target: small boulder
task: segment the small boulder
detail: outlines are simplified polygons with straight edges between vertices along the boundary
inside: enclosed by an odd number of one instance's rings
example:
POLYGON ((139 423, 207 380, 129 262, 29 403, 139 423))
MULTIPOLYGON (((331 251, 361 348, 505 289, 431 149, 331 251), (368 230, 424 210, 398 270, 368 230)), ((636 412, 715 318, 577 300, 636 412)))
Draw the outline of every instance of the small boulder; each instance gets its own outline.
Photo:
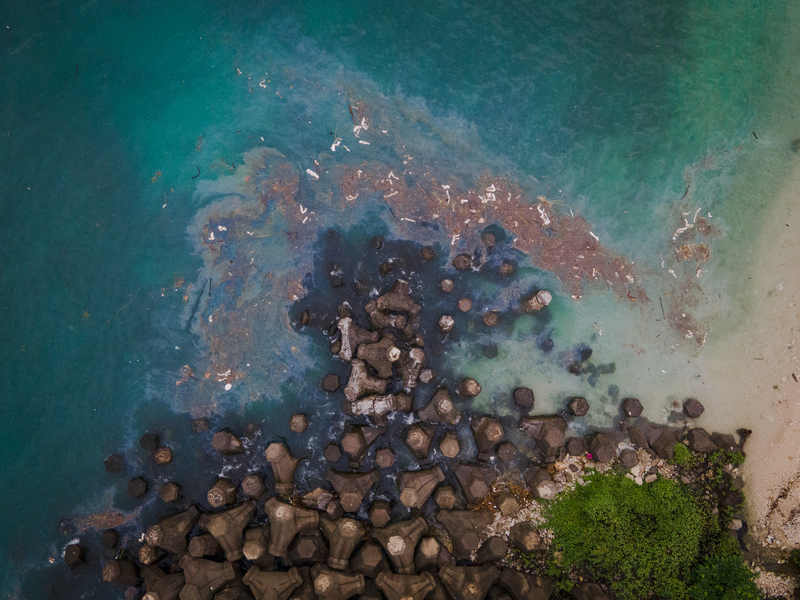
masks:
POLYGON ((69 544, 65 550, 64 559, 70 570, 74 570, 87 562, 84 549, 78 544, 69 544))
POLYGON ((514 401, 517 406, 524 409, 529 409, 533 408, 535 399, 533 391, 526 387, 519 387, 514 390, 514 401))
POLYGON ((328 392, 333 392, 337 391, 340 385, 340 380, 338 375, 332 373, 325 376, 322 381, 323 389, 328 392))
POLYGON ((308 420, 305 414, 294 414, 291 418, 289 422, 289 426, 291 431, 296 433, 300 433, 304 432, 308 425, 308 420))
POLYGON ((590 406, 586 398, 582 397, 573 397, 568 404, 568 408, 571 413, 575 416, 581 417, 587 415, 590 406))
POLYGON ((135 477, 129 481, 128 488, 129 494, 135 498, 139 498, 147 492, 148 488, 148 484, 146 480, 141 477, 135 477))
POLYGON ((179 485, 173 482, 168 482, 162 486, 159 490, 159 496, 161 500, 167 503, 175 502, 180 499, 181 495, 181 490, 179 485))
POLYGON ((459 254, 453 259, 452 263, 455 268, 460 271, 469 270, 472 266, 472 257, 468 254, 459 254))
POLYGON ((216 451, 226 455, 233 455, 242 453, 244 448, 239 438, 229 431, 223 430, 214 434, 212 438, 212 446, 216 451))
POLYGON ((693 398, 690 398, 685 401, 683 406, 683 410, 685 415, 690 418, 699 418, 703 414, 704 410, 704 406, 697 400, 693 398))
POLYGON ((632 418, 639 417, 643 411, 643 407, 641 403, 637 398, 630 397, 624 399, 621 406, 621 410, 627 417, 632 418))
POLYGON ((114 474, 118 474, 122 472, 125 468, 125 460, 121 455, 117 454, 111 454, 105 459, 104 463, 104 467, 107 472, 114 474))
POLYGON ((576 456, 581 456, 586 450, 585 441, 580 437, 570 437, 566 442, 566 449, 569 455, 576 456))
POLYGON ((618 458, 619 462, 627 469, 629 470, 638 464, 638 458, 637 453, 633 450, 629 449, 625 449, 620 452, 618 458))
POLYGON ((156 451, 160 444, 159 435, 156 433, 146 433, 140 438, 139 442, 140 446, 146 451, 151 453, 156 451))
POLYGON ((711 454, 718 449, 717 445, 712 441, 711 436, 704 428, 692 428, 686 434, 686 438, 687 446, 693 451, 700 452, 706 454, 711 454))

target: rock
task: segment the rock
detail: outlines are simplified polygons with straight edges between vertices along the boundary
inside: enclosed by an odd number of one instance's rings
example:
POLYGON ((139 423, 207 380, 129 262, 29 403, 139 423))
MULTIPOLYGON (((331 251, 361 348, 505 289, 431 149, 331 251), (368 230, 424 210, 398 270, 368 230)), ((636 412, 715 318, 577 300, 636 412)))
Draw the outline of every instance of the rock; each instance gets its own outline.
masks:
POLYGON ((461 416, 450 397, 446 389, 440 388, 435 393, 432 398, 427 404, 417 411, 417 415, 421 422, 443 422, 452 424, 456 424, 460 422, 461 416))
POLYGON ((433 429, 427 425, 421 423, 417 423, 407 428, 404 440, 406 445, 418 461, 427 461, 434 433, 433 429))
POLYGON ((109 561, 103 566, 102 573, 103 581, 133 587, 139 587, 143 581, 138 575, 138 571, 135 564, 131 561, 122 559, 109 561))
POLYGON ((377 306, 379 310, 385 310, 403 313, 409 316, 416 316, 421 310, 421 306, 413 302, 410 295, 410 289, 408 281, 397 279, 387 293, 377 298, 377 306))
POLYGON ((358 469, 370 446, 374 443, 376 439, 386 431, 385 427, 380 427, 357 425, 350 424, 342 438, 341 443, 341 447, 348 456, 351 468, 358 469))
POLYGON ((128 487, 128 491, 131 496, 135 498, 139 498, 147 492, 148 488, 148 484, 146 480, 141 477, 135 477, 129 481, 128 487))
POLYGON ((414 572, 414 552, 419 539, 427 529, 427 525, 424 519, 418 516, 408 520, 395 523, 382 528, 376 528, 372 530, 372 537, 381 544, 398 573, 403 574, 410 574, 414 572))
POLYGON ((638 464, 638 457, 637 453, 633 450, 629 449, 625 449, 620 452, 618 458, 619 462, 627 469, 631 469, 638 464))
POLYGON ((426 384, 430 382, 434 378, 435 374, 431 369, 425 368, 420 371, 419 380, 426 384))
POLYGON ((515 389, 513 395, 515 404, 521 408, 526 409, 530 409, 534 407, 535 400, 533 391, 526 387, 520 387, 515 389))
POLYGON ((263 571, 256 566, 252 566, 245 574, 242 580, 252 591, 257 600, 287 600, 295 589, 302 584, 302 579, 297 568, 291 568, 287 572, 277 571, 263 571))
POLYGON ((342 454, 341 448, 338 444, 334 443, 329 443, 326 447, 323 452, 325 459, 329 462, 337 462, 341 458, 342 454))
POLYGON ((245 477, 240 486, 243 492, 248 499, 258 500, 267 492, 266 488, 260 476, 254 474, 245 477))
POLYGON ((344 472, 332 470, 328 470, 325 475, 325 479, 331 483, 336 490, 340 498, 341 504, 346 512, 356 512, 372 486, 380 480, 380 476, 376 468, 366 472, 344 472))
POLYGON ((296 468, 299 463, 299 459, 294 458, 288 448, 281 443, 275 442, 268 446, 265 452, 265 456, 272 468, 275 479, 275 491, 279 494, 291 494, 293 489, 293 481, 296 468))
POLYGON ((233 562, 242 558, 243 534, 244 528, 250 520, 254 518, 256 511, 255 504, 250 500, 236 507, 221 513, 203 515, 199 521, 200 527, 213 535, 225 553, 226 560, 233 562))
POLYGON ((689 398, 684 402, 683 406, 683 410, 685 415, 690 418, 699 418, 703 414, 704 410, 704 406, 697 400, 693 398, 689 398))
POLYGON ((384 595, 387 600, 424 600, 428 592, 434 589, 435 585, 435 581, 433 577, 430 573, 423 573, 419 575, 402 575, 383 572, 379 574, 375 581, 376 586, 384 595))
POLYGON ((490 587, 496 583, 500 573, 496 566, 491 564, 481 566, 471 567, 457 567, 450 565, 443 565, 438 576, 454 600, 483 600, 486 596, 490 587))
POLYGON ((181 495, 181 490, 179 485, 173 482, 168 482, 159 488, 159 496, 161 500, 167 503, 175 502, 180 499, 181 495))
POLYGON ((505 568, 501 573, 498 582, 500 586, 508 592, 513 600, 548 600, 553 593, 553 586, 549 579, 521 573, 510 568, 505 568))
POLYGON ((499 316, 497 312, 493 311, 489 311, 483 314, 482 320, 484 324, 488 327, 494 327, 498 324, 499 320, 499 316))
POLYGON ((115 548, 119 542, 120 537, 118 532, 114 529, 108 529, 103 532, 101 539, 101 543, 104 548, 110 550, 115 548))
POLYGON ((306 565, 312 565, 318 562, 324 561, 327 554, 327 548, 325 542, 320 534, 318 533, 307 535, 298 535, 293 539, 288 548, 288 558, 290 563, 295 566, 306 565))
POLYGON ((606 463, 616 459, 616 449, 617 445, 613 437, 607 433, 599 432, 594 435, 590 444, 589 449, 595 462, 606 463))
POLYGON ((387 379, 392 377, 394 363, 400 359, 401 353, 400 349, 395 344, 396 341, 393 335, 384 335, 379 342, 372 344, 361 344, 358 348, 357 354, 358 358, 364 361, 374 368, 377 373, 379 378, 387 379))
POLYGON ((66 547, 64 558, 65 561, 70 570, 74 570, 87 562, 84 549, 78 544, 71 544, 66 547))
POLYGON ((148 545, 159 547, 170 553, 180 556, 188 551, 188 543, 186 537, 200 518, 200 511, 194 506, 190 506, 186 511, 161 520, 157 525, 150 526, 145 533, 145 540, 148 545))
POLYGON ((245 450, 239 438, 229 431, 225 430, 221 430, 212 436, 212 446, 216 451, 226 455, 234 455, 242 453, 245 450))
POLYGON ((449 279, 445 279, 440 282, 440 288, 444 293, 448 293, 452 292, 454 288, 454 284, 453 280, 449 279))
POLYGON ((362 545, 350 561, 349 566, 351 572, 361 573, 366 577, 374 579, 383 571, 389 571, 389 565, 379 544, 369 541, 362 545))
POLYGON ((453 259, 452 263, 455 268, 460 271, 467 270, 472 267, 472 257, 468 254, 459 254, 453 259))
POLYGON ((378 332, 372 332, 361 328, 356 325, 350 317, 345 317, 338 320, 337 327, 341 334, 341 348, 338 354, 341 359, 347 361, 352 360, 353 356, 357 351, 358 346, 362 343, 374 343, 378 341, 379 337, 378 332))
POLYGON ((588 401, 583 397, 572 397, 568 404, 568 408, 571 413, 575 416, 581 417, 586 415, 590 407, 588 401))
POLYGON ((214 556, 220 549, 220 547, 214 536, 210 534, 204 534, 193 537, 189 542, 188 547, 188 551, 190 555, 197 558, 201 558, 205 556, 214 556))
POLYGON ((171 464, 173 459, 173 452, 170 447, 162 446, 157 448, 155 452, 153 457, 156 465, 163 466, 171 464))
POLYGON ((468 298, 464 297, 459 299, 457 305, 458 309, 462 312, 469 312, 472 308, 472 300, 468 298))
POLYGON ((566 442, 566 449, 569 455, 576 456, 582 456, 586 449, 584 440, 579 437, 570 437, 566 442))
POLYGON ((221 478, 216 481, 214 485, 207 493, 207 503, 213 508, 218 508, 235 503, 236 499, 236 487, 228 478, 221 478))
POLYGON ((635 447, 645 449, 649 448, 649 444, 647 438, 646 433, 643 432, 641 427, 637 424, 636 426, 628 427, 626 431, 631 442, 635 447))
POLYGON ((711 454, 718 450, 717 445, 713 442, 709 433, 704 428, 692 428, 686 434, 686 438, 687 446, 693 451, 700 452, 706 454, 711 454))
POLYGON ((408 351, 402 352, 397 363, 397 367, 400 377, 402 386, 407 390, 416 388, 420 374, 425 363, 425 353, 419 348, 413 348, 408 351))
POLYGON ((517 450, 511 442, 504 442, 499 445, 496 452, 497 456, 503 464, 508 464, 514 461, 517 455, 517 450))
POLYGON ((421 509, 438 484, 444 481, 445 477, 440 467, 437 465, 431 469, 415 471, 408 471, 401 473, 398 479, 398 487, 400 491, 400 500, 405 507, 410 508, 414 508, 421 509))
POLYGON ((386 501, 378 500, 373 502, 368 513, 370 521, 374 527, 385 527, 391 519, 391 512, 392 508, 390 503, 386 501))
POLYGON ((525 312, 537 312, 548 305, 552 302, 552 297, 551 293, 545 290, 541 290, 531 297, 523 300, 521 303, 522 310, 525 312))
POLYGON ((443 315, 438 319, 438 324, 439 328, 442 333, 446 333, 450 332, 453 328, 455 324, 453 317, 449 315, 443 315))
POLYGON ((150 453, 154 453, 159 446, 160 442, 159 435, 156 433, 146 433, 140 438, 139 443, 141 448, 150 453))
POLYGON ((658 479, 656 478, 658 478, 656 474, 649 474, 644 478, 644 482, 650 484, 648 483, 652 483, 658 479))
POLYGON ((487 460, 491 455, 495 447, 501 440, 504 434, 503 428, 499 420, 491 417, 482 416, 480 417, 474 417, 470 420, 470 424, 479 454, 478 460, 487 460))
POLYGON ((509 540, 514 547, 524 554, 530 554, 539 548, 541 544, 541 537, 538 530, 534 524, 528 521, 523 521, 513 525, 509 532, 509 540))
POLYGON ((432 259, 436 257, 436 253, 434 248, 430 246, 426 246, 422 248, 421 253, 422 258, 427 261, 432 259))
POLYGON ((729 453, 738 452, 739 448, 733 435, 729 434, 725 434, 714 432, 711 435, 712 442, 717 445, 719 449, 729 453))
POLYGON ((481 563, 492 562, 496 562, 502 560, 506 555, 508 551, 508 545, 503 538, 496 536, 491 536, 480 547, 477 554, 477 562, 481 563))
POLYGON ((437 568, 443 564, 456 564, 452 556, 447 550, 436 538, 430 537, 424 537, 419 543, 415 553, 415 566, 418 571, 429 569, 437 568))
POLYGON ((451 509, 455 506, 456 500, 456 496, 454 490, 451 486, 440 486, 435 491, 433 496, 436 503, 441 509, 451 509))
POLYGON ((320 520, 320 527, 329 543, 330 553, 326 564, 335 569, 347 569, 350 557, 354 549, 365 537, 367 530, 363 523, 354 519, 344 518, 333 521, 324 516, 320 520))
POLYGON ((459 388, 459 394, 470 398, 475 397, 481 393, 482 389, 480 385, 475 379, 471 378, 466 378, 460 383, 459 388))
POLYGON ((351 597, 364 592, 365 586, 365 580, 362 574, 351 575, 332 570, 317 563, 311 570, 315 591, 319 600, 346 600, 351 597))
POLYGON ((310 534, 315 532, 319 524, 319 516, 316 511, 304 509, 281 502, 274 498, 270 498, 265 504, 264 508, 270 520, 270 544, 268 550, 269 554, 279 557, 287 557, 289 545, 297 534, 310 534))
POLYGON ((323 389, 327 392, 336 392, 340 385, 340 380, 338 375, 331 373, 324 377, 322 381, 323 389))
POLYGON ((104 463, 104 467, 107 472, 114 474, 118 474, 122 472, 125 468, 125 460, 121 455, 117 454, 111 454, 105 459, 104 463))
POLYGON ((303 433, 308 425, 308 420, 305 414, 294 414, 291 418, 289 422, 289 426, 291 431, 295 433, 303 433))
POLYGON ((599 584, 586 582, 572 588, 572 598, 575 600, 610 600, 610 596, 604 593, 603 589, 599 584))
POLYGON ((630 397, 624 399, 621 406, 621 410, 627 417, 631 418, 638 417, 642 414, 643 408, 642 403, 636 398, 630 397))
POLYGON ((490 491, 492 485, 498 474, 496 470, 487 466, 462 464, 457 465, 454 470, 456 477, 461 485, 466 500, 468 504, 474 506, 480 503, 490 491))
POLYGON ((439 441, 439 447, 442 454, 448 458, 454 458, 460 453, 460 445, 456 433, 448 430, 439 441))
POLYGON ((496 497, 494 503, 504 517, 511 517, 517 514, 520 509, 519 501, 515 495, 509 492, 503 492, 496 497))
POLYGON ((651 426, 647 435, 648 443, 658 457, 664 460, 671 460, 674 456, 674 447, 677 442, 677 438, 675 433, 667 427, 663 426, 651 426))
POLYGON ((453 543, 453 555, 456 560, 468 560, 472 552, 476 551, 480 544, 481 533, 493 520, 492 514, 487 510, 438 510, 435 517, 446 529, 453 543))
POLYGON ((394 465, 395 457, 394 453, 391 449, 387 448, 381 448, 376 451, 375 458, 375 463, 379 468, 384 469, 388 469, 394 465))

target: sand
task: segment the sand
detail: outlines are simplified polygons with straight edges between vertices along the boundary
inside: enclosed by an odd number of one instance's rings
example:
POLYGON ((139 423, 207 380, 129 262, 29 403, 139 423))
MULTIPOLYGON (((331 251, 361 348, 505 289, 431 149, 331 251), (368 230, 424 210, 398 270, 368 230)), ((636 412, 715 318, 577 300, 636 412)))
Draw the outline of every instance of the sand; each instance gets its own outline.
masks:
POLYGON ((757 251, 754 267, 743 294, 751 294, 752 308, 734 331, 713 342, 704 350, 702 363, 707 399, 706 403, 722 432, 744 426, 754 431, 746 446, 747 460, 744 467, 751 530, 760 542, 787 548, 800 547, 800 523, 793 523, 793 506, 797 508, 800 495, 800 484, 790 485, 800 470, 800 384, 794 377, 800 378, 800 267, 800 161, 782 188, 753 247, 757 251), (775 504, 777 498, 788 486, 793 488, 786 499, 775 504))

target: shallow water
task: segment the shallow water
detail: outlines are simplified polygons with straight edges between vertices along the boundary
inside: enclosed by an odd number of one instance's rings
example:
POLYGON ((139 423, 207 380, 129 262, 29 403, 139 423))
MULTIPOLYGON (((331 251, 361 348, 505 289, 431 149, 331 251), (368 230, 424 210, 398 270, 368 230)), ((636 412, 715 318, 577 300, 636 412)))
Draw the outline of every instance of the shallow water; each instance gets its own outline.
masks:
MULTIPOLYGON (((263 469, 263 443, 280 434, 312 464, 340 426, 317 382, 330 368, 347 371, 329 359, 325 335, 339 301, 386 288, 394 276, 378 277, 377 263, 398 256, 424 306, 428 326, 464 292, 476 305, 435 359, 445 385, 469 374, 485 385, 474 409, 510 414, 508 391, 524 384, 536 390, 538 412, 560 411, 567 396, 583 394, 593 403, 586 425, 610 426, 618 398, 638 394, 652 419, 664 419, 701 376, 696 362, 704 336, 725 336, 752 307, 741 293, 754 257, 746 251, 774 193, 797 158, 790 145, 800 132, 795 111, 797 9, 790 3, 707 2, 613 3, 428 2, 409 19, 407 4, 386 3, 368 12, 357 2, 231 3, 109 5, 85 1, 2 9, 2 171, 4 208, 2 362, 5 372, 2 490, 16 490, 0 518, 3 592, 23 585, 22 597, 109 597, 122 592, 98 584, 102 552, 96 530, 78 536, 89 548, 91 564, 71 577, 55 557, 74 535, 58 533, 59 518, 135 508, 122 479, 103 472, 102 461, 111 451, 125 454, 130 474, 144 472, 156 483, 173 476, 201 494, 224 463, 207 452, 209 434, 191 434, 190 416, 209 415, 213 427, 261 424, 251 451, 253 468, 263 469), (602 246, 597 265, 625 256, 635 284, 582 283, 580 301, 552 243, 582 219, 602 246), (475 199, 494 185, 514 192, 513 210, 487 209, 484 223, 456 224, 454 216, 434 218, 427 202, 447 202, 449 190, 475 199), (447 253, 476 251, 487 261, 479 271, 459 275, 452 299, 435 292, 435 283, 451 269, 447 253), (148 429, 158 429, 176 453, 176 465, 156 473, 136 441, 148 429), (545 315, 518 316, 515 307, 523 293, 548 288, 555 297, 545 315), (612 372, 571 375, 564 366, 583 343, 592 347, 591 365, 612 372), (312 416, 312 434, 297 437, 282 426, 301 408, 312 416), (690 243, 710 245, 711 260, 699 264, 694 257, 678 260, 676 248, 690 243), (326 271, 333 262, 344 268, 348 285, 331 291, 326 271), (538 208, 528 225, 514 226, 514 217, 538 205, 553 222, 550 235, 538 208), (504 312, 499 327, 487 332, 478 318, 484 308, 504 312), (305 306, 314 306, 320 319, 304 331, 295 321, 305 306), (479 244, 480 233, 490 224, 499 241, 491 255, 479 244), (419 265, 417 251, 421 244, 436 244, 438 260, 419 265), (496 275, 502 259, 515 263, 515 278, 506 282, 496 275), (371 251, 369 241, 378 234, 387 240, 382 251, 371 251), (693 239, 701 216, 712 230, 693 239), (640 286, 650 301, 627 299, 640 286), (374 179, 352 183, 359 168, 374 179), (547 336, 555 343, 549 354, 539 348, 547 336), (196 378, 180 382, 187 364, 196 378), (496 344, 496 359, 483 351, 496 344)), ((148 523, 162 508, 151 490, 141 519, 148 523)), ((119 528, 134 536, 142 520, 119 528)))

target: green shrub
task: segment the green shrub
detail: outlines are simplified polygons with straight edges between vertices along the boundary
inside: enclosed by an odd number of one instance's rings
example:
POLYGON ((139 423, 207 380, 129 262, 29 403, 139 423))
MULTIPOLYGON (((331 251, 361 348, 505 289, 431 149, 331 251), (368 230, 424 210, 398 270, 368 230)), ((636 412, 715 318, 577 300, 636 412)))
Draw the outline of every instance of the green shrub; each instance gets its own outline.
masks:
POLYGON ((800 570, 800 550, 795 550, 790 553, 790 558, 795 567, 800 570))
POLYGON ((606 475, 591 477, 589 483, 566 494, 548 508, 549 527, 554 531, 554 549, 563 552, 563 567, 551 564, 550 575, 568 572, 571 567, 587 569, 594 577, 608 580, 615 595, 621 600, 640 600, 655 593, 667 598, 678 600, 688 598, 684 580, 697 560, 702 538, 709 521, 707 513, 695 503, 687 487, 668 479, 660 479, 650 485, 639 486, 626 477, 606 475))
POLYGON ((679 466, 690 467, 695 466, 700 461, 684 443, 676 443, 674 449, 674 457, 671 462, 679 466))
POLYGON ((761 596, 754 581, 755 577, 753 573, 744 563, 739 553, 723 555, 716 554, 709 557, 698 567, 693 570, 689 579, 689 597, 694 600, 759 600, 761 596))

